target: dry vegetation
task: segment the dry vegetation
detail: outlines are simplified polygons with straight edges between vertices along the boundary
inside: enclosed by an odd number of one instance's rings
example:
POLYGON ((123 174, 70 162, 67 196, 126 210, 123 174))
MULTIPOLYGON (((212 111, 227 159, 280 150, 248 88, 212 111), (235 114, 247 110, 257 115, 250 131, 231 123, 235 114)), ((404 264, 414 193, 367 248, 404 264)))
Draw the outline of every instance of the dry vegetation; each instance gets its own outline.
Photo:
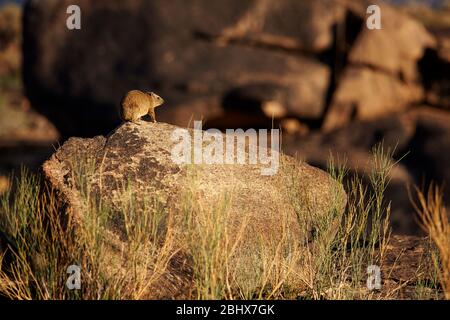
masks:
POLYGON ((422 228, 427 232, 437 248, 439 253, 433 261, 438 269, 438 276, 445 295, 445 299, 450 299, 450 226, 447 211, 443 201, 443 194, 441 188, 432 184, 426 194, 416 188, 417 196, 418 200, 415 206, 422 228))
MULTIPOLYGON (((64 214, 53 191, 49 189, 35 176, 23 171, 9 192, 1 196, 0 219, 1 250, 0 293, 5 297, 15 299, 129 299, 152 298, 149 288, 154 288, 168 270, 169 261, 179 252, 189 257, 191 268, 190 280, 193 288, 188 297, 202 299, 385 299, 396 298, 398 288, 390 288, 379 291, 367 291, 367 265, 377 264, 384 269, 384 256, 390 235, 389 222, 390 207, 384 200, 384 192, 389 181, 389 172, 395 164, 380 146, 374 152, 373 167, 370 186, 365 186, 358 176, 350 177, 347 189, 348 202, 346 211, 338 210, 342 206, 336 199, 336 204, 325 217, 317 217, 311 204, 299 202, 301 189, 294 178, 295 166, 283 166, 283 173, 287 180, 287 191, 300 225, 302 241, 294 240, 285 210, 280 210, 281 232, 280 238, 271 242, 256 240, 250 244, 243 242, 251 219, 241 219, 238 226, 229 224, 230 204, 233 200, 233 192, 220 195, 214 207, 202 207, 195 168, 188 168, 189 177, 178 211, 166 210, 158 199, 149 195, 137 198, 130 183, 124 186, 118 211, 91 196, 90 180, 93 176, 93 164, 83 160, 73 166, 72 186, 82 192, 84 209, 81 217, 64 214), (73 264, 82 266, 82 290, 66 290, 67 267, 73 264), (110 231, 115 228, 120 229, 126 247, 119 245, 110 231)), ((444 222, 439 193, 437 189, 433 197, 420 197, 421 210, 424 214, 424 224, 441 251, 442 271, 440 278, 447 293, 449 287, 448 224, 444 222)), ((438 287, 431 293, 424 294, 427 283, 418 281, 416 299, 439 297, 438 287)), ((348 171, 343 167, 336 168, 330 160, 329 173, 343 184, 348 171)), ((337 200, 342 190, 335 190, 337 200)))

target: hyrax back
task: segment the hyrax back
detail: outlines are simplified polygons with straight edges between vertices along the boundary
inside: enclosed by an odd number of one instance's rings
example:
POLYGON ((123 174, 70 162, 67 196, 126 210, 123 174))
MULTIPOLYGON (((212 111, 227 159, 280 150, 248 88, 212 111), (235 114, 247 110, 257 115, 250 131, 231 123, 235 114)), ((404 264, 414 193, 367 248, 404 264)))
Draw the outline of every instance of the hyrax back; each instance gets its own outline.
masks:
POLYGON ((151 118, 154 123, 156 120, 154 109, 155 108, 163 104, 164 100, 156 94, 152 92, 144 92, 137 90, 132 90, 127 93, 123 98, 120 105, 120 116, 123 121, 127 121, 136 122, 142 117, 148 114, 151 118))

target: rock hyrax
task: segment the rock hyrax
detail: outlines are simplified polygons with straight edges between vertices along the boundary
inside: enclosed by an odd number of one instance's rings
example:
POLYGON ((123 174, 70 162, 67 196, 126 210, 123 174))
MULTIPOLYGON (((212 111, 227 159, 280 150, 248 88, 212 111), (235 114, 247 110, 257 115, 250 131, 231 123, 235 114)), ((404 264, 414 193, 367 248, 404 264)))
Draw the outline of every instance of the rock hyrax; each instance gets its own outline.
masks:
POLYGON ((137 90, 132 90, 127 93, 122 100, 120 106, 120 116, 123 121, 130 121, 136 123, 142 117, 148 114, 154 123, 156 120, 154 108, 158 107, 164 103, 164 101, 161 97, 156 94, 152 92, 144 92, 137 90))

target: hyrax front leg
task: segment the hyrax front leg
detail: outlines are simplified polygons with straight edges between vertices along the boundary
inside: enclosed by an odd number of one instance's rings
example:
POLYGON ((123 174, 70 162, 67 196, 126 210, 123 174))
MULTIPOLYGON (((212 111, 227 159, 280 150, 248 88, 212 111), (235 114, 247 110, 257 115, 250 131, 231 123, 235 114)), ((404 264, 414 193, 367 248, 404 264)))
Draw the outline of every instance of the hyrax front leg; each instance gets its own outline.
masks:
POLYGON ((148 114, 150 117, 152 121, 152 122, 156 123, 157 122, 156 120, 155 109, 153 108, 149 108, 148 114))

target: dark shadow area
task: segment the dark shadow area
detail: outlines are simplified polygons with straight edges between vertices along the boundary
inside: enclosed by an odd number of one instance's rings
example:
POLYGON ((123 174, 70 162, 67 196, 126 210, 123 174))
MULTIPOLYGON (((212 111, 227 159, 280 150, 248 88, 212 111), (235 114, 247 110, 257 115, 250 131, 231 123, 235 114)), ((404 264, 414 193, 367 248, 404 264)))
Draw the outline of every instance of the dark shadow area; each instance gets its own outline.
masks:
MULTIPOLYGON (((349 52, 362 28, 365 22, 358 16, 350 10, 347 10, 345 19, 343 23, 338 23, 333 26, 333 44, 331 48, 320 55, 318 60, 330 66, 329 88, 326 94, 326 105, 321 120, 323 120, 325 115, 328 111, 332 101, 333 95, 339 83, 339 80, 344 69, 347 64, 348 56, 349 52)), ((322 121, 317 123, 319 129, 322 125, 322 121)))
POLYGON ((426 102, 430 105, 442 108, 450 108, 450 62, 443 60, 438 54, 437 50, 427 48, 423 57, 418 64, 419 69, 422 79, 422 83, 426 91, 426 102))

